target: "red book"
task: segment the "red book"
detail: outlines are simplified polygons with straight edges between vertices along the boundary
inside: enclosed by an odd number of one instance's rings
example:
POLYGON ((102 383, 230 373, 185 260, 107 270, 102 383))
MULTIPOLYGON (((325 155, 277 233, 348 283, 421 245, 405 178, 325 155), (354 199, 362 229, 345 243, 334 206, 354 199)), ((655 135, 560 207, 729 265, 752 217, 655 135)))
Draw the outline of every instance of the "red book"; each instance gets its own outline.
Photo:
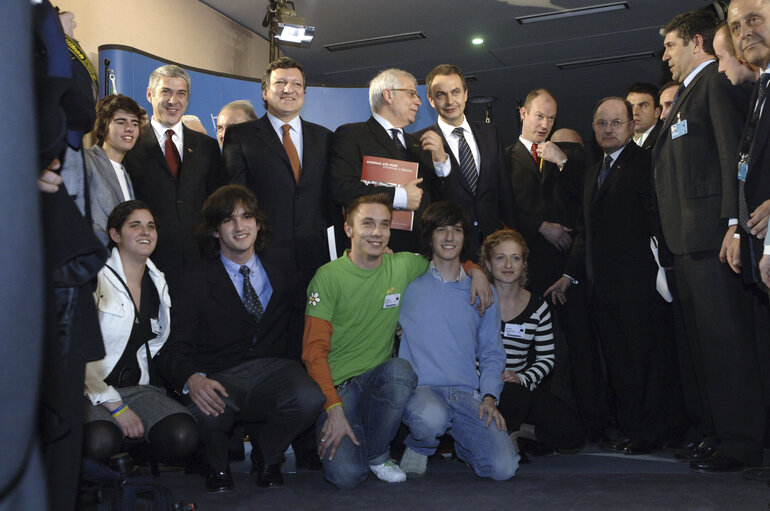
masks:
MULTIPOLYGON (((407 161, 369 156, 364 156, 363 159, 361 179, 364 183, 373 185, 394 187, 398 185, 403 185, 418 178, 418 163, 407 161)), ((413 231, 414 212, 406 210, 394 210, 391 223, 391 229, 413 231)))

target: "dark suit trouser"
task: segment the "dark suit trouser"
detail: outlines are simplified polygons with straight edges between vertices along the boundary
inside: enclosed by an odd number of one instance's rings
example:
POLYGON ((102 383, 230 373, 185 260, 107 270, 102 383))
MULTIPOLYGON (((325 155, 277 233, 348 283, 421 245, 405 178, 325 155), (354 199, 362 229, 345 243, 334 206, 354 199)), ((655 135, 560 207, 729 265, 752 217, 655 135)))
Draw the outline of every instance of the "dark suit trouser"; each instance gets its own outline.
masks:
POLYGON ((204 415, 193 402, 189 403, 188 407, 198 422, 201 440, 205 447, 206 459, 214 471, 225 471, 228 465, 227 454, 228 434, 235 421, 255 422, 259 424, 257 442, 266 464, 282 463, 283 454, 290 443, 299 433, 313 424, 326 399, 317 384, 309 377, 299 362, 286 359, 266 358, 249 360, 232 368, 208 375, 212 379, 219 381, 230 396, 223 399, 227 405, 224 412, 217 417, 204 415))
POLYGON ((602 346, 608 370, 618 404, 618 421, 623 435, 632 439, 661 443, 666 428, 662 421, 662 400, 668 362, 664 357, 664 351, 661 308, 654 298, 634 300, 625 302, 604 302, 595 296, 592 304, 597 321, 602 346))
POLYGON ((674 265, 687 336, 700 393, 704 403, 704 411, 709 411, 721 453, 749 465, 761 465, 762 451, 765 428, 765 408, 756 347, 752 295, 746 291, 740 278, 718 260, 718 252, 712 251, 674 256, 674 265))

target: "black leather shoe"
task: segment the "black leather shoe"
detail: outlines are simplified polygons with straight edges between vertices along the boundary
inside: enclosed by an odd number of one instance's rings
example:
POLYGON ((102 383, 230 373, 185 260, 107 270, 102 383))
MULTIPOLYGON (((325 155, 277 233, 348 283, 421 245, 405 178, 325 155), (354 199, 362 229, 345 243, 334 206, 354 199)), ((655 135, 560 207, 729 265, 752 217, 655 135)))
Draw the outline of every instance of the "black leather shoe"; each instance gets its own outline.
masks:
POLYGON ((206 477, 205 485, 208 490, 212 492, 227 492, 233 490, 233 482, 230 473, 225 471, 212 471, 206 477))
POLYGON ((654 452, 660 449, 660 446, 656 443, 645 440, 633 440, 627 444, 623 451, 627 455, 640 455, 649 454, 654 452))
POLYGON ((674 458, 693 461, 694 460, 702 460, 708 458, 718 450, 708 443, 704 441, 695 446, 679 451, 674 454, 674 458))
POLYGON ((271 465, 267 465, 257 474, 257 485, 261 487, 278 487, 283 486, 284 482, 283 475, 280 468, 280 464, 273 464, 271 465))
POLYGON ((599 448, 603 450, 619 452, 623 452, 624 450, 632 441, 630 438, 620 436, 612 440, 600 442, 598 445, 599 448))
POLYGON ((732 458, 727 457, 715 450, 709 457, 691 461, 689 465, 690 469, 701 472, 728 472, 737 471, 742 469, 746 466, 741 462, 732 458))

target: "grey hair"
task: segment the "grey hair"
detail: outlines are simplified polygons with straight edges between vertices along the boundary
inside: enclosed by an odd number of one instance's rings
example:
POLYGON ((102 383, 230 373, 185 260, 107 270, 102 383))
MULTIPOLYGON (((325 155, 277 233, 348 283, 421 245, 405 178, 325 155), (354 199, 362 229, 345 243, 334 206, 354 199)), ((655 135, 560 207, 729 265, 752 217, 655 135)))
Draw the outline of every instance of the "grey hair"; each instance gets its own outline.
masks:
POLYGON ((384 99, 382 94, 385 89, 400 89, 399 78, 404 77, 408 78, 416 84, 418 82, 412 74, 403 70, 394 68, 390 68, 382 71, 371 80, 369 86, 369 100, 372 113, 384 104, 384 99))
POLYGON ((236 100, 229 103, 222 107, 220 112, 226 109, 239 110, 244 112, 248 120, 257 120, 258 117, 252 104, 249 100, 236 100))
POLYGON ((159 84, 161 77, 174 78, 182 78, 186 81, 188 94, 190 93, 191 81, 189 74, 185 70, 178 66, 171 64, 160 67, 154 70, 150 75, 148 87, 153 94, 155 89, 159 84))

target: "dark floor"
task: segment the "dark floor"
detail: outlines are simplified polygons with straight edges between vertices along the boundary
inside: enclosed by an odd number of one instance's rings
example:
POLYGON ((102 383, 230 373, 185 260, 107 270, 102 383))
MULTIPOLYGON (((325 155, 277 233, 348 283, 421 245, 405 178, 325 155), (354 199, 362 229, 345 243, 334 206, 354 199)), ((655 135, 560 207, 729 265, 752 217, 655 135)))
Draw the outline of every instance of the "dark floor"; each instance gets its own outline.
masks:
POLYGON ((765 482, 745 480, 740 473, 703 474, 690 471, 686 463, 675 460, 670 452, 662 451, 653 455, 634 457, 603 452, 591 444, 578 454, 530 457, 530 463, 522 464, 515 478, 503 483, 478 478, 461 462, 441 457, 431 458, 426 476, 397 484, 382 483, 373 476, 356 489, 343 492, 326 483, 320 472, 304 471, 295 472, 293 454, 289 453, 283 468, 287 481, 283 488, 262 489, 256 486, 247 461, 230 464, 236 488, 230 493, 210 494, 204 489, 203 477, 186 475, 180 470, 164 468, 158 482, 172 489, 176 501, 195 501, 200 511, 279 510, 362 510, 377 509, 404 510, 525 510, 576 509, 627 510, 631 509, 682 510, 770 510, 770 489, 765 482))

